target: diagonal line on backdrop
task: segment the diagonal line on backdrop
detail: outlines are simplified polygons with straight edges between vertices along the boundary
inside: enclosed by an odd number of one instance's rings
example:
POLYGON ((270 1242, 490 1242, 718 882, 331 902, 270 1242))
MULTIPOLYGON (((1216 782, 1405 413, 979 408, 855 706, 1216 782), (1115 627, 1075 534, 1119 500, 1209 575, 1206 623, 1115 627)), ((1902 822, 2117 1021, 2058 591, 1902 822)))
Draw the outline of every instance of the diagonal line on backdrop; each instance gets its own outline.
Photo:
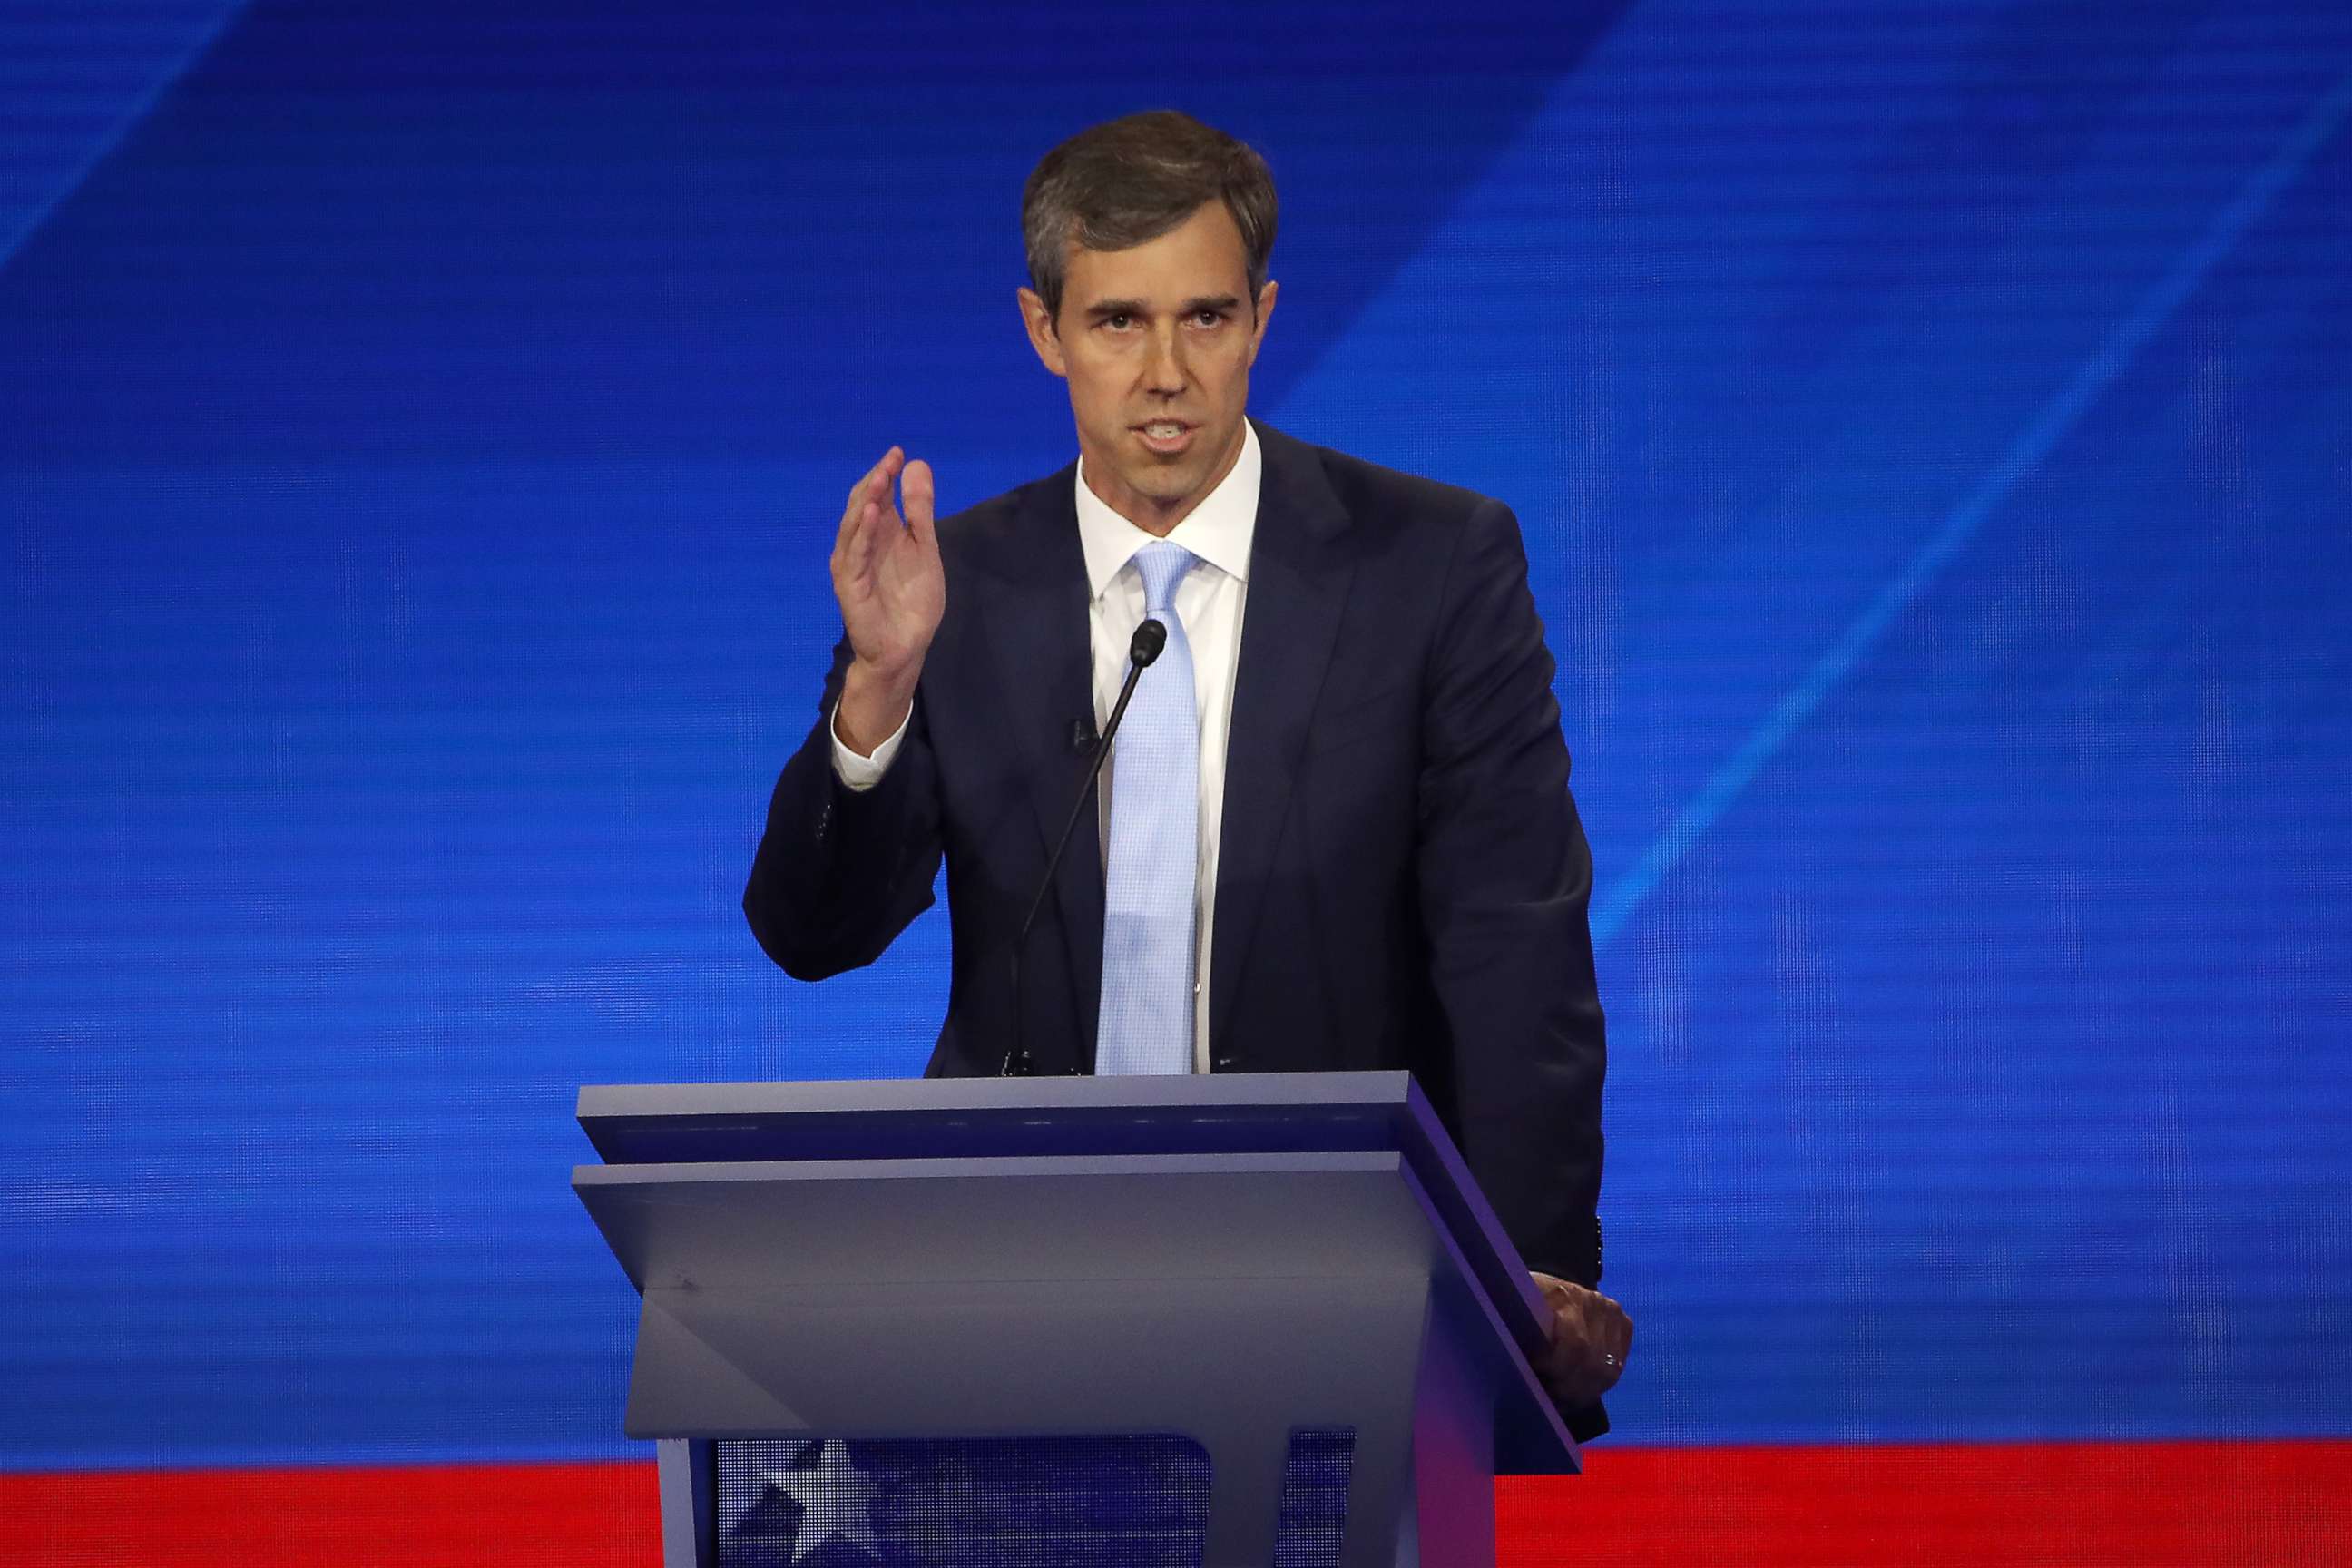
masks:
POLYGON ((100 134, 49 195, 33 206, 12 231, 0 225, 0 276, 25 245, 149 115, 162 100, 205 56, 244 8, 246 0, 231 0, 189 41, 180 60, 127 106, 112 125, 100 134))
MULTIPOLYGON (((1323 363, 1461 209, 1483 179, 1517 146, 1528 125, 1545 112, 1549 98, 1578 72, 1635 0, 1584 5, 1547 42, 1549 48, 1569 50, 1548 67, 1548 77, 1513 113, 1516 124, 1484 150, 1483 158, 1465 165, 1433 208, 1407 217, 1414 231, 1412 242, 1393 251, 1372 252, 1375 264, 1368 276, 1351 271, 1316 287, 1337 307, 1317 332, 1309 331, 1301 353, 1299 305, 1291 305, 1290 332, 1282 354, 1262 360, 1253 372, 1253 403, 1287 430, 1286 401, 1313 376, 1323 363)), ((1498 94, 1508 90, 1499 80, 1488 91, 1498 94)))
POLYGON ((1937 532, 1869 604, 1711 776, 1628 874, 1606 886, 1595 901, 1591 930, 1596 946, 1610 941, 1760 771, 1948 563, 2026 475, 2042 462, 2297 175, 2352 110, 2352 73, 2346 74, 2321 99, 2282 144, 2056 395, 2041 410, 1991 470, 1955 506, 1937 532))

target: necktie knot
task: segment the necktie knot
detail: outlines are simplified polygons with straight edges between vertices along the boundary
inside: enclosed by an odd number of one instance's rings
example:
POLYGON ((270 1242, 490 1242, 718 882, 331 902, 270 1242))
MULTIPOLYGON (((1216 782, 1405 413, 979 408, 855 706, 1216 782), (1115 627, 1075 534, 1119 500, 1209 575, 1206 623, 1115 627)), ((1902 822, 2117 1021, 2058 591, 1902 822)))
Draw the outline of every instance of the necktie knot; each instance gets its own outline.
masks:
POLYGON ((1173 596, 1179 584, 1199 559, 1189 551, 1166 540, 1158 540, 1142 547, 1133 558, 1144 583, 1147 614, 1165 616, 1173 614, 1173 596))

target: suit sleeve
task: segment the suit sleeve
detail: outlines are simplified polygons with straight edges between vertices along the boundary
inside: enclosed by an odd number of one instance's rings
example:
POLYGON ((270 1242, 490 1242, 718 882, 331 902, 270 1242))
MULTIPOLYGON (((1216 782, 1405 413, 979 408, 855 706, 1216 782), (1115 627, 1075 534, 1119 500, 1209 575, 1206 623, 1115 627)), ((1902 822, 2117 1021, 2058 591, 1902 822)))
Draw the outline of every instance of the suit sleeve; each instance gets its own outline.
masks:
POLYGON ((852 655, 845 637, 835 650, 814 726, 779 775, 743 898, 745 915, 762 949, 795 979, 814 980, 872 963, 906 925, 930 904, 941 851, 934 768, 919 691, 899 750, 879 781, 866 790, 853 790, 840 780, 833 764, 832 715, 852 655))
POLYGON ((1418 807, 1418 879, 1434 986, 1453 1039, 1452 1084, 1465 1159, 1529 1267, 1590 1287, 1601 1277, 1598 1204, 1603 1151, 1601 1112, 1606 1047, 1588 923, 1591 855, 1569 787, 1570 762, 1550 684, 1555 668, 1528 587, 1525 552, 1516 518, 1491 500, 1475 511, 1456 542, 1429 668, 1418 807))

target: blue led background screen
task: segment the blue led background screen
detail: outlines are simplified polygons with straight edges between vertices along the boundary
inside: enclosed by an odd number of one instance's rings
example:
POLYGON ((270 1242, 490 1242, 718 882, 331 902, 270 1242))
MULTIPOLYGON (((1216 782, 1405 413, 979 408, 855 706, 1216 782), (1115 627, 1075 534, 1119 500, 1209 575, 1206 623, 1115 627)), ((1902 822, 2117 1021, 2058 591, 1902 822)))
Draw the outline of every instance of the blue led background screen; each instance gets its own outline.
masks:
POLYGON ((927 916, 874 971, 805 988, 767 965, 736 909, 773 772, 809 725, 835 622, 824 563, 847 484, 893 441, 933 461, 945 506, 967 504, 1068 460, 1068 406, 1018 331, 1018 189, 1034 158, 1083 123, 1174 102, 1261 146, 1281 183, 1280 296, 1252 406, 1286 431, 1504 497, 1523 520, 1599 878, 1593 917, 1612 1044, 1607 1282, 1641 1322, 1634 1369, 1612 1402, 1621 1444, 2352 1435, 2352 13, 2336 0, 2108 5, 1633 4, 1498 12, 1206 3, 1172 20, 1095 11, 352 3, 11 6, 0 14, 0 613, 1 1468, 26 1469, 636 1454, 618 1435, 635 1300, 567 1189, 580 1082, 910 1075, 943 1006, 945 924, 927 916))

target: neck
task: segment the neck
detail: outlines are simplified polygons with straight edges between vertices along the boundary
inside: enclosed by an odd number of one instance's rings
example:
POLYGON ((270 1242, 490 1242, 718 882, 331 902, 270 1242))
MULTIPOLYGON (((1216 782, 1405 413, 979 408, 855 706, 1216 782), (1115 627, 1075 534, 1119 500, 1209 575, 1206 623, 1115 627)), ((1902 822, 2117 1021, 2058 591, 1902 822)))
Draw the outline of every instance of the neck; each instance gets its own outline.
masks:
POLYGON ((1213 492, 1233 470, 1248 438, 1245 421, 1212 474, 1194 492, 1170 500, 1150 496, 1118 483, 1115 469, 1108 463, 1082 462, 1081 475, 1089 490, 1113 510, 1139 530, 1163 539, 1213 492), (1105 489, 1107 479, 1113 488, 1105 489))

